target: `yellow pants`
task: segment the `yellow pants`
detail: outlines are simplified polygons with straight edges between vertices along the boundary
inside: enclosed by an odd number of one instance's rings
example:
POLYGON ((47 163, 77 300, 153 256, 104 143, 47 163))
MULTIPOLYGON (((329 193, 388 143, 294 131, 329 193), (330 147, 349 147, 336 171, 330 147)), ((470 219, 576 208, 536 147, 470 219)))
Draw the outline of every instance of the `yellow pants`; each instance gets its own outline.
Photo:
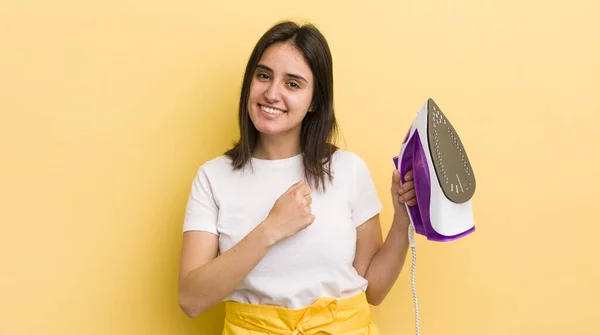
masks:
POLYGON ((343 335, 379 335, 377 328, 372 322, 370 308, 367 302, 365 292, 349 298, 340 300, 328 298, 320 298, 307 308, 292 310, 278 307, 231 302, 226 302, 226 314, 223 335, 258 335, 265 334, 288 335, 324 335, 328 334, 343 335))

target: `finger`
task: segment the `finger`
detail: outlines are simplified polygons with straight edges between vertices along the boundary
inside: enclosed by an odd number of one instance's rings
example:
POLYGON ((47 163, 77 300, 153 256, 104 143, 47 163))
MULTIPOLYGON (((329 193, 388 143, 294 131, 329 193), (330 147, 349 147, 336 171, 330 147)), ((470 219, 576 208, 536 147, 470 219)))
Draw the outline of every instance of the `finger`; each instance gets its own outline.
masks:
POLYGON ((415 199, 413 199, 407 202, 405 203, 410 206, 414 206, 417 205, 417 200, 415 199))
POLYGON ((305 196, 309 196, 307 195, 311 194, 312 190, 308 185, 303 185, 305 186, 302 186, 300 190, 302 195, 305 196))
POLYGON ((289 187, 287 191, 285 191, 285 194, 293 193, 295 191, 300 187, 302 187, 303 184, 304 186, 304 180, 301 180, 297 182, 293 185, 289 187))
POLYGON ((303 198, 304 204, 305 204, 310 206, 312 203, 312 197, 308 195, 309 196, 304 196, 304 200, 303 198))
POLYGON ((303 193, 300 189, 297 189, 293 191, 293 193, 294 199, 298 202, 296 203, 300 203, 304 204, 305 200, 303 193))
POLYGON ((407 181, 411 181, 413 178, 413 170, 408 171, 405 175, 405 178, 403 178, 407 181))
POLYGON ((400 172, 396 169, 395 168, 393 172, 392 181, 393 185, 399 184, 400 182, 400 172))
POLYGON ((286 193, 290 193, 297 189, 297 188, 302 186, 305 183, 304 180, 301 180, 290 186, 286 193))
POLYGON ((414 190, 415 189, 412 189, 403 194, 400 198, 401 201, 406 203, 416 198, 416 194, 414 190))
POLYGON ((311 212, 311 206, 306 206, 304 207, 304 211, 306 214, 310 214, 311 212))
POLYGON ((398 190, 398 194, 402 195, 403 194, 407 191, 414 189, 414 182, 412 181, 408 181, 410 182, 405 182, 404 184, 400 186, 398 190))

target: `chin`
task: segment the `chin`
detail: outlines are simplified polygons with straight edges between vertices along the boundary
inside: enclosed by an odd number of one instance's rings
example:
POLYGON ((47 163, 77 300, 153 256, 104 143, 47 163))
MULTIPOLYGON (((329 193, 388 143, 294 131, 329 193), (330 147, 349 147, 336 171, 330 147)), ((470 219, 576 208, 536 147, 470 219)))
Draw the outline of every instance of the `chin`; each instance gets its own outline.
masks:
POLYGON ((255 124, 255 127, 260 133, 268 135, 276 135, 283 132, 281 128, 265 125, 260 125, 256 126, 255 124))
POLYGON ((258 109, 254 109, 250 115, 250 120, 253 124, 256 129, 261 133, 273 135, 283 132, 282 126, 281 120, 269 120, 265 119, 262 115, 262 111, 258 109))

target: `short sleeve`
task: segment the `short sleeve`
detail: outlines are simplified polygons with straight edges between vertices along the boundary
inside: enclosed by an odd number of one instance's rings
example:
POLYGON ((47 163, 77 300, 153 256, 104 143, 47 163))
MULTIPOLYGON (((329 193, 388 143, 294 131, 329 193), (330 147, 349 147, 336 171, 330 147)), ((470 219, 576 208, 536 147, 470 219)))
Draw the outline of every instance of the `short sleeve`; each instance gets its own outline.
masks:
POLYGON ((354 158, 354 184, 350 202, 352 207, 352 219, 355 227, 359 226, 377 214, 382 210, 382 204, 378 195, 367 164, 359 157, 355 155, 354 158))
POLYGON ((215 201, 210 183, 205 171, 201 167, 193 181, 190 193, 188 199, 183 227, 183 232, 187 231, 196 230, 209 232, 218 235, 217 225, 218 211, 218 207, 215 201))

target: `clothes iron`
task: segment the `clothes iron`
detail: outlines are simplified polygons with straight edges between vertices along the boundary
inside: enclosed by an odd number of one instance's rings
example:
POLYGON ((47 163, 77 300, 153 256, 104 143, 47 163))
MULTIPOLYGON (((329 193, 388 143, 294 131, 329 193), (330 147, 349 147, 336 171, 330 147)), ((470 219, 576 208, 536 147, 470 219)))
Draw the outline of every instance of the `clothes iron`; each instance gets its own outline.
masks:
POLYGON ((416 262, 416 251, 414 233, 425 236, 428 240, 444 242, 456 240, 475 231, 471 199, 474 195, 476 184, 474 174, 462 143, 454 128, 431 97, 419 111, 403 141, 399 156, 393 158, 396 167, 400 172, 402 184, 407 171, 413 170, 413 179, 417 202, 415 206, 406 205, 411 223, 408 230, 409 245, 412 251, 411 280, 415 311, 415 325, 416 335, 420 335, 420 314, 415 280, 416 262))
POLYGON ((475 177, 465 150, 459 137, 454 128, 431 97, 426 102, 418 113, 404 140, 398 157, 394 157, 394 162, 402 177, 401 183, 406 172, 412 169, 417 206, 406 206, 415 232, 433 241, 452 241, 472 233, 475 229, 471 200, 474 194, 476 186, 475 177))

